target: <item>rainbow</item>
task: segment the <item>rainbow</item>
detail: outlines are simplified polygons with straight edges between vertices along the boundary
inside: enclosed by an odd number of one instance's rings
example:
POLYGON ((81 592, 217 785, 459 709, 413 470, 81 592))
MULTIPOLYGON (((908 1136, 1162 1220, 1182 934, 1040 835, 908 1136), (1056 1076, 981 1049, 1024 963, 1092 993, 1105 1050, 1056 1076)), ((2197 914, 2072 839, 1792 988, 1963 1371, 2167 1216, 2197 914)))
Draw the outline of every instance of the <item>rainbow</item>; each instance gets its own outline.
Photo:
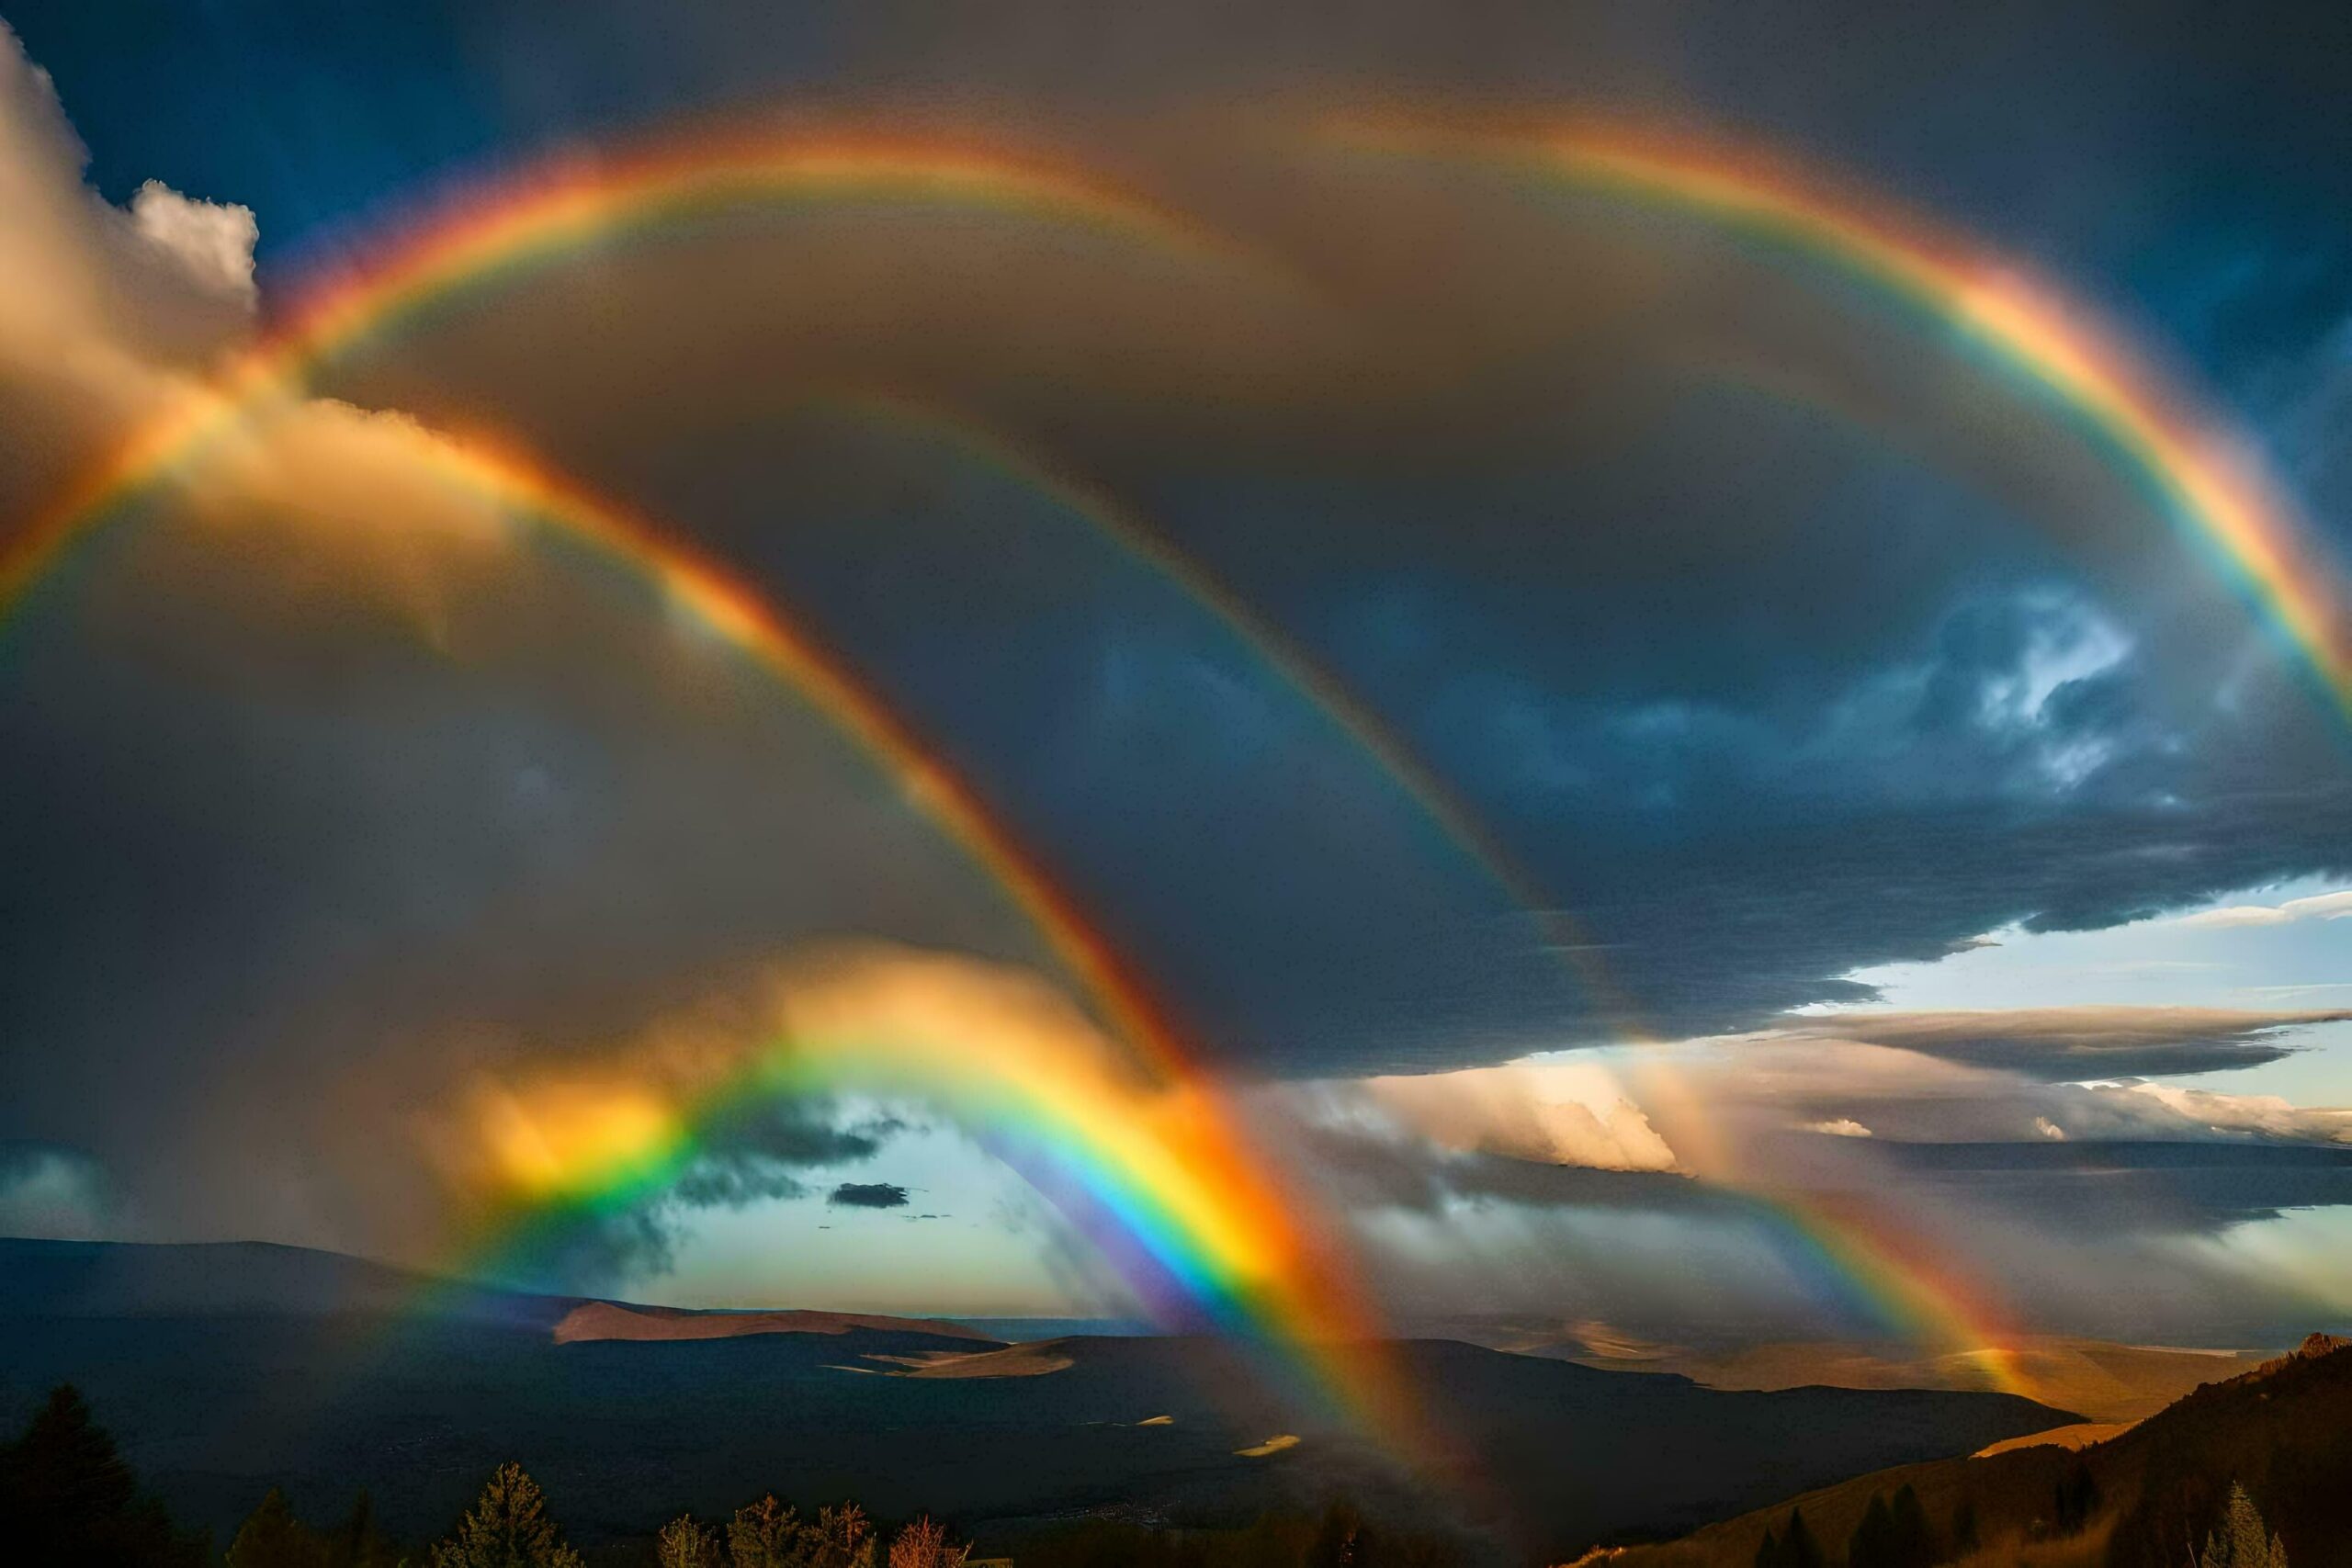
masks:
POLYGON ((607 1209, 651 1196, 692 1161, 698 1130, 714 1116, 750 1099, 853 1087, 923 1095, 967 1115, 998 1138, 1017 1169, 1049 1174, 1092 1203, 1092 1234, 1110 1255, 1147 1260, 1131 1277, 1147 1303, 1252 1337, 1294 1356, 1338 1406, 1379 1432, 1418 1429, 1400 1377, 1376 1345, 1381 1326, 1314 1216, 1266 1173, 1271 1168, 1182 1033, 1081 910, 953 769, 808 631, 678 541, 517 453, 415 433, 416 461, 457 489, 478 495, 648 581, 673 606, 808 701, 893 773, 904 794, 1008 894, 1137 1055, 1136 1085, 1080 1064, 1075 1047, 1041 1051, 1007 1027, 976 1040, 972 1010, 912 1015, 884 1028, 855 1018, 779 1035, 772 1051, 718 1087, 682 1101, 632 1090, 607 1096, 561 1140, 530 1130, 509 1147, 507 1190, 552 1224, 584 1206, 607 1209))
POLYGON ((1391 725, 1332 670, 1147 515, 1101 486, 1023 446, 970 415, 868 389, 842 400, 897 425, 935 434, 986 468, 1078 520, 1203 609, 1276 678, 1299 694, 1362 755, 1370 761, 1452 847, 1481 869, 1497 892, 1528 916, 1547 950, 1560 956, 1594 996, 1615 1001, 1607 977, 1589 967, 1596 945, 1453 785, 1391 725))
POLYGON ((1916 1221, 1862 1190, 1805 1190, 1756 1179, 1674 1059, 1675 1047, 1636 1030, 1625 1078, 1644 1110, 1663 1117, 1678 1157, 1696 1179, 1730 1195, 1736 1209, 1768 1235, 1792 1273, 1825 1296, 1861 1309, 1876 1326, 1940 1352, 1973 1371, 1975 1380, 1998 1392, 2038 1397, 2037 1387, 2017 1354, 2018 1325, 1992 1293, 1937 1254, 1932 1238, 1916 1221))
POLYGON ((551 265, 600 243, 689 226, 732 210, 781 205, 898 200, 1064 224, 1192 264, 1235 268, 1261 264, 1185 218, 1069 165, 951 144, 874 138, 707 135, 678 138, 615 155, 566 155, 461 190, 423 211, 399 243, 369 262, 326 273, 261 341, 85 472, 0 547, 0 626, 81 536, 261 407, 305 395, 308 378, 321 366, 458 298, 551 265))
MULTIPOLYGON (((1185 1115, 1183 1138, 1116 1158, 1117 1121, 1086 1131, 1077 1118, 1109 1107, 1054 1098, 1043 1079, 989 1101, 1005 1121, 1052 1132, 1033 1141, 1176 1282, 1227 1326, 1249 1321, 1322 1370, 1352 1410, 1393 1427, 1405 1417, 1401 1386, 1374 1349, 1379 1324, 1321 1236, 1261 1173, 1266 1168, 1180 1031, 1085 913, 961 776, 820 638, 687 545, 514 449, 476 436, 460 443, 417 431, 402 433, 420 468, 622 567, 758 668, 799 694, 893 774, 903 795, 1005 891, 1185 1115), (1170 1163, 1181 1156, 1200 1173, 1180 1181, 1170 1163)), ((0 629, 80 542, 165 484, 257 414, 299 400, 315 367, 464 290, 508 279, 617 234, 653 231, 731 208, 786 200, 904 199, 1068 222, 1190 260, 1229 264, 1240 255, 1182 219, 1071 169, 966 149, 875 140, 704 138, 615 159, 564 159, 463 194, 376 265, 350 270, 308 296, 280 328, 96 465, 0 550, 0 629)), ((606 1195, 641 1192, 685 1149, 689 1118, 661 1138, 640 1127, 585 1179, 606 1195)), ((932 1048, 919 1059, 944 1071, 955 1053, 932 1048)))
POLYGON ((1988 1294, 1938 1257, 1912 1224, 1858 1193, 1774 1192, 1753 1187, 1736 1190, 1781 1239, 1785 1257, 1805 1273, 1821 1274, 1854 1289, 1882 1325, 1920 1345, 1939 1346, 1991 1390, 2037 1398, 2038 1388, 2015 1348, 2018 1327, 1988 1294))
POLYGON ((446 1170, 493 1255, 523 1256, 584 1217, 627 1211, 668 1189, 705 1153, 704 1133, 750 1106, 849 1091, 945 1110, 1065 1213, 1162 1320, 1295 1349, 1329 1409, 1393 1434, 1396 1410, 1389 1396, 1367 1397, 1368 1348, 1359 1323, 1338 1314, 1302 1260, 1298 1199, 1277 1190, 1230 1134, 1227 1112, 1199 1081, 1170 1086, 1137 1074, 1079 1010, 1041 982, 961 958, 861 946, 797 960, 742 1007, 658 1031, 644 1043, 603 1055, 553 1057, 514 1077, 481 1080, 466 1100, 446 1170))
POLYGON ((2247 604, 2337 716, 2352 724, 2352 609, 2342 570, 2238 440, 2226 434, 2082 303, 2067 299, 2018 266, 1880 201, 1747 148, 1577 123, 1533 130, 1481 130, 1395 118, 1351 119, 1331 128, 1339 145, 1374 153, 1447 160, 1532 173, 1612 197, 1690 214, 1876 288, 1945 324, 1958 338, 2055 400, 2159 506, 2247 604))

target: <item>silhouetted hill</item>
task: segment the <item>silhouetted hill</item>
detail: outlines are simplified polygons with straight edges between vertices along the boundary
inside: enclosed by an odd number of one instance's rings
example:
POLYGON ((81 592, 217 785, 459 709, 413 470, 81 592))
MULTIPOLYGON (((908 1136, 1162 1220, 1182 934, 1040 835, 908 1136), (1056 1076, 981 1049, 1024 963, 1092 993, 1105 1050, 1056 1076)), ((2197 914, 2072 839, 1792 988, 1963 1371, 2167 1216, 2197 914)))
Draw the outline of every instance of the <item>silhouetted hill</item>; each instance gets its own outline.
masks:
POLYGON ((136 1244, 0 1238, 0 1316, 138 1317, 150 1316, 386 1314, 419 1311, 551 1326, 582 1298, 545 1296, 458 1283, 383 1264, 319 1250, 266 1243, 136 1244))
MULTIPOLYGON (((1290 1394, 1283 1366, 1218 1339, 1075 1337, 997 1351, 965 1328, 910 1320, 713 1338, 557 1342, 552 1326, 581 1302, 464 1291, 293 1248, 205 1249, 194 1262, 146 1248, 128 1259, 0 1245, 0 1272, 10 1273, 9 1353, 0 1363, 0 1420, 17 1421, 51 1384, 74 1380, 147 1481, 180 1517, 225 1535, 274 1483, 313 1514, 329 1515, 366 1484, 394 1531, 413 1539, 444 1530, 494 1463, 526 1459, 576 1540, 641 1535, 683 1508, 713 1517, 769 1488, 805 1504, 853 1495, 886 1518, 930 1509, 988 1540, 1012 1540, 1040 1522, 1099 1513, 1144 1519, 1244 1520, 1268 1509, 1313 1510, 1335 1492, 1405 1512, 1427 1491, 1371 1441, 1335 1428, 1290 1394), (940 1375, 994 1357, 1022 1363, 1023 1376, 940 1375), (262 1282, 225 1279, 240 1257, 270 1271, 262 1282), (266 1281, 301 1310, 267 1309, 266 1281), (11 1269, 28 1255, 48 1286, 11 1269)), ((1628 1532, 1680 1529, 1858 1472, 1958 1453, 2071 1418, 2026 1401, 1993 1394, 1821 1389, 1725 1393, 1676 1376, 1612 1372, 1442 1341, 1408 1341, 1398 1350, 1480 1487, 1479 1517, 1506 1530, 1521 1561, 1628 1532)))
POLYGON ((1814 1535, 1838 1553, 1872 1498, 1910 1484, 1945 1538, 1962 1504, 1972 1506, 1989 1561, 2009 1562, 2020 1543, 2056 1537, 2059 1489, 2087 1477, 2098 1498, 2081 1533, 2081 1560, 2112 1568, 2180 1568, 2188 1541, 2203 1541, 2234 1482, 2244 1483, 2297 1568, 2352 1568, 2352 1344, 2315 1335, 2302 1350, 2245 1373, 2204 1386, 2111 1439, 2076 1451, 2044 1446, 1891 1470, 1818 1489, 1696 1532, 1683 1540, 1609 1556, 1609 1568, 1751 1568, 1760 1539, 1800 1506, 1814 1535))

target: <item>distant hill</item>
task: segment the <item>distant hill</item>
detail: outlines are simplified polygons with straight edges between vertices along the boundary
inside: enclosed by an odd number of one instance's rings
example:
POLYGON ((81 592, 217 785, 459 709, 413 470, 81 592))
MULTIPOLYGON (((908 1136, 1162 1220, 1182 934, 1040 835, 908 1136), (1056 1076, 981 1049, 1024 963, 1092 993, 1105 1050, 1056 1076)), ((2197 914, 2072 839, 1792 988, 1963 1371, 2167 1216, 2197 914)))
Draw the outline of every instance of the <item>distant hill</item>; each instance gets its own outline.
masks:
MULTIPOLYGON (((1816 1385, 1850 1388, 1968 1388, 1981 1385, 1982 1370, 1970 1357, 1923 1357, 1913 1345, 1882 1341, 1779 1341, 1711 1348, 1643 1341, 1600 1325, 1465 1318, 1449 1325, 1458 1337, 1496 1348, 1566 1359, 1606 1370, 1677 1372, 1713 1388, 1769 1390, 1816 1385)), ((2250 1370, 2279 1350, 2226 1350, 2116 1344, 2076 1337, 2032 1335, 2011 1341, 2012 1358, 2035 1397, 2103 1423, 2125 1423, 2160 1410, 2196 1388, 2250 1370)))
MULTIPOLYGON (((1296 1395, 1283 1363, 1219 1339, 1075 1336, 1004 1349, 962 1324, 832 1315, 684 1314, 466 1288, 293 1248, 116 1248, 0 1242, 7 1353, 0 1359, 0 1427, 19 1422, 51 1383, 75 1381, 150 1484, 178 1515, 223 1539, 275 1483, 311 1515, 331 1516, 365 1484, 391 1529, 414 1540, 444 1530, 496 1462, 525 1459, 575 1539, 591 1545, 639 1537, 683 1508, 715 1516, 770 1488, 804 1506, 854 1495, 885 1518, 929 1509, 994 1547, 1075 1517, 1245 1521, 1266 1510, 1316 1511, 1335 1492, 1399 1514, 1424 1507, 1430 1487, 1296 1395), (790 1325, 713 1338, 695 1332, 711 1318, 790 1325)), ((1604 1371, 1439 1340, 1417 1340, 1397 1351, 1482 1493, 1475 1512, 1522 1562, 1605 1540, 1686 1529, 1854 1473, 1948 1456, 2073 1421, 2073 1416, 2007 1395, 1811 1388, 1762 1393, 1711 1391, 1679 1376, 1604 1371)))
POLYGON ((0 1316, 122 1317, 228 1314, 378 1315, 424 1312, 523 1324, 553 1324, 582 1301, 464 1284, 361 1258, 297 1247, 263 1243, 139 1244, 0 1238, 0 1316))
POLYGON ((1945 1539, 1963 1505, 1974 1513, 1983 1562, 2007 1564, 2032 1550, 2035 1562, 2083 1562, 2110 1568, 2180 1568, 2187 1540, 2203 1540, 2233 1482, 2245 1484, 2296 1568, 2352 1568, 2352 1342, 2314 1335, 2301 1350, 2200 1389, 2108 1440, 2078 1450, 2041 1445, 1892 1470, 1814 1490, 1695 1532, 1682 1540, 1589 1558, 1611 1568, 1751 1568, 1762 1535, 1782 1529, 1792 1507, 1802 1508, 1810 1530, 1836 1561, 1871 1499, 1909 1484, 1945 1539), (2080 1488, 2086 1477, 2095 1499, 2072 1551, 2056 1526, 2061 1488, 2080 1488))

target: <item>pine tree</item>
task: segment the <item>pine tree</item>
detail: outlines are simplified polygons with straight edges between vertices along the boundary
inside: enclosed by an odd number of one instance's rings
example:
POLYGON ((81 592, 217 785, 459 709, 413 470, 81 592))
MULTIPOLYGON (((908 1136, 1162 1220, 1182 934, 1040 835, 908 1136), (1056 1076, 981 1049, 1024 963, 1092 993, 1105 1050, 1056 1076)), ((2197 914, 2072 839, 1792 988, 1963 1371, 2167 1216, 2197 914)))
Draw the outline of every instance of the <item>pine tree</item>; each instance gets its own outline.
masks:
POLYGON ((848 1502, 821 1509, 814 1531, 814 1549, 808 1556, 808 1568, 875 1568, 877 1543, 870 1519, 856 1503, 848 1502))
POLYGON ((1792 1508, 1782 1537, 1783 1562, 1787 1568, 1825 1568, 1825 1559, 1818 1544, 1805 1523, 1801 1508, 1792 1508))
POLYGON ((2233 1483, 2222 1518, 2208 1536, 2204 1551, 2198 1557, 2198 1568, 2289 1568, 2283 1545, 2276 1535, 2267 1533, 2262 1517, 2241 1483, 2233 1483))
POLYGON ((175 1532, 159 1506, 140 1496, 135 1477, 107 1432, 96 1425, 86 1404, 70 1384, 54 1389, 20 1438, 0 1449, 0 1538, 13 1561, 87 1568, 173 1568, 203 1563, 210 1554, 202 1540, 175 1532))
POLYGON ((968 1545, 952 1544, 944 1527, 926 1517, 920 1517, 901 1530, 889 1548, 887 1568, 962 1568, 969 1551, 968 1545))
POLYGON ((660 1568, 722 1568, 721 1544, 717 1533, 687 1516, 682 1516, 663 1527, 657 1539, 657 1561, 660 1568))
POLYGON ((1849 1541, 1847 1555, 1848 1568, 1894 1568, 1893 1517, 1883 1495, 1874 1493, 1849 1541))
POLYGON ((2057 1529, 2061 1534, 2074 1534, 2085 1529, 2097 1510, 2101 1495, 2086 1464, 2077 1459, 2069 1472, 2057 1484, 2054 1501, 2054 1511, 2057 1529))
POLYGON ((736 1509, 726 1532, 730 1568, 798 1568, 807 1561, 802 1548, 804 1534, 795 1511, 770 1494, 754 1504, 736 1509))
POLYGON ((474 1506, 460 1522, 455 1536, 434 1546, 431 1555, 431 1568, 582 1568, 579 1554, 563 1542, 559 1528, 547 1513, 539 1487, 519 1464, 508 1461, 493 1473, 474 1506))
POLYGON ((1897 1492, 1891 1506, 1893 1560, 1897 1568, 1932 1568, 1939 1555, 1932 1526, 1914 1487, 1906 1482, 1897 1492))
POLYGON ((1753 1568, 1785 1568, 1786 1562, 1785 1551, 1781 1542, 1768 1526, 1758 1544, 1753 1562, 1753 1568))
POLYGON ((294 1515, 289 1502, 281 1488, 272 1487, 239 1529, 226 1553, 227 1568, 322 1568, 325 1557, 324 1543, 294 1515))
POLYGON ((1976 1509, 1973 1497, 1964 1496, 1956 1506, 1951 1529, 1951 1551, 1956 1555, 1964 1555, 1975 1551, 1980 1545, 1976 1509))

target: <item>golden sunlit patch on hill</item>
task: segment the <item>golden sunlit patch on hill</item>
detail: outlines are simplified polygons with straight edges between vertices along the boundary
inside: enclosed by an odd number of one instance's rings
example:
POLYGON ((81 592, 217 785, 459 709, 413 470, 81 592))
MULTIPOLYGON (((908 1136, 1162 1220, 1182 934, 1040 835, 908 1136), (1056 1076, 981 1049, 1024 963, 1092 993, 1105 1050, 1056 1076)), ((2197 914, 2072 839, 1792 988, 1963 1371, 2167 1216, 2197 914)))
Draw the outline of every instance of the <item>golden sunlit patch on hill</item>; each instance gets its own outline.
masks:
POLYGON ((574 1308, 555 1325, 552 1335, 557 1343, 612 1341, 684 1341, 778 1334, 841 1335, 858 1330, 922 1335, 993 1344, 988 1337, 964 1325, 940 1320, 801 1310, 746 1311, 697 1311, 592 1301, 574 1308))
MULTIPOLYGON (((1770 1342, 1721 1351, 1646 1341, 1599 1322, 1561 1323, 1450 1324, 1448 1332, 1502 1350, 1563 1359, 1601 1370, 1678 1373, 1727 1391, 1768 1391, 1815 1385, 1863 1389, 1972 1389, 1983 1386, 1981 1371, 1969 1357, 1921 1355, 1907 1346, 1865 1341, 1770 1342)), ((2197 1388, 2252 1370, 2266 1351, 2129 1345, 2063 1337, 2024 1336, 2007 1349, 2042 1403, 2077 1412, 2094 1423, 2127 1424, 2164 1407, 2197 1388)))
POLYGON ((1256 1445, 1234 1450, 1238 1457, 1251 1458, 1263 1458, 1295 1448, 1300 1444, 1301 1438, 1294 1434, 1276 1434, 1256 1445))
POLYGON ((922 1365, 902 1375, 938 1379, 982 1379, 1035 1377, 1063 1371, 1075 1364, 1064 1340, 1047 1340, 966 1354, 950 1354, 925 1359, 922 1365))

